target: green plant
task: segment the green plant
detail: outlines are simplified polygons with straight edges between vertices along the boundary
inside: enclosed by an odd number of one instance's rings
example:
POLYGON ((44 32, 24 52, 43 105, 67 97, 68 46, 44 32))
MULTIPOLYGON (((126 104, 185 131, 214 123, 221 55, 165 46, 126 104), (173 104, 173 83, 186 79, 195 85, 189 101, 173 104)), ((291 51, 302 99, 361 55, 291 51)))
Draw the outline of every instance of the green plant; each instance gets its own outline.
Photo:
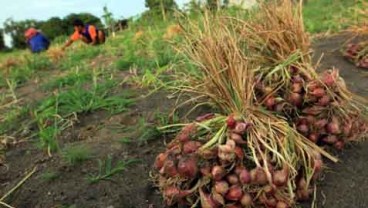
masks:
POLYGON ((119 142, 123 144, 128 144, 132 143, 132 142, 131 138, 126 137, 122 137, 124 138, 119 139, 119 142))
POLYGON ((65 161, 69 163, 70 165, 74 165, 79 164, 87 160, 92 158, 92 151, 91 149, 87 147, 82 145, 77 145, 79 146, 71 146, 64 148, 64 150, 62 152, 63 157, 65 161))
POLYGON ((51 90, 68 86, 73 86, 82 84, 93 79, 90 73, 88 72, 81 72, 78 70, 76 70, 70 73, 65 76, 54 79, 49 82, 46 83, 41 87, 45 90, 51 90))
POLYGON ((118 161, 115 166, 114 168, 112 162, 112 157, 113 156, 109 155, 108 156, 104 163, 99 159, 98 162, 99 173, 97 174, 91 174, 87 176, 87 180, 91 183, 96 183, 100 181, 101 180, 107 180, 111 179, 112 176, 123 171, 127 168, 127 166, 140 162, 140 160, 135 159, 131 159, 124 161, 118 161))

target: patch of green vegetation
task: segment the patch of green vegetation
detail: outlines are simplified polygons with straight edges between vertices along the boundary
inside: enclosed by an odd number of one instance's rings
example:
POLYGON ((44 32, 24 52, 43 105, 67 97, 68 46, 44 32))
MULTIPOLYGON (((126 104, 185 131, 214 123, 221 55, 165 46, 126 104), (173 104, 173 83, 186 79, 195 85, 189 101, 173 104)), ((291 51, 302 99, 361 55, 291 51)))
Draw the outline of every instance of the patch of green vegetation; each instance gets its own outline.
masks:
POLYGON ((26 106, 22 107, 17 106, 13 106, 5 112, 0 116, 0 134, 5 134, 10 131, 22 129, 22 123, 26 122, 25 121, 25 119, 29 112, 29 107, 26 106))
POLYGON ((52 62, 44 53, 42 54, 32 54, 31 56, 27 56, 25 57, 26 62, 25 65, 29 68, 36 71, 49 69, 51 68, 53 63, 52 62))
POLYGON ((55 171, 47 171, 43 173, 40 176, 41 179, 47 182, 51 182, 59 178, 60 177, 60 173, 55 171))
POLYGON ((124 138, 120 138, 119 141, 121 144, 129 144, 133 142, 131 139, 132 138, 126 137, 122 137, 124 138))
POLYGON ((129 166, 137 163, 141 161, 136 159, 131 159, 124 161, 118 161, 113 167, 112 161, 112 157, 110 154, 104 162, 103 161, 99 159, 98 162, 98 167, 99 171, 98 174, 90 174, 87 176, 87 180, 91 183, 96 183, 102 180, 110 180, 113 175, 120 173, 125 170, 129 166))
POLYGON ((63 149, 62 154, 64 159, 68 164, 73 165, 79 164, 87 160, 92 158, 92 150, 89 148, 83 145, 79 145, 77 146, 70 146, 63 149))
POLYGON ((353 11, 355 7, 361 6, 360 1, 332 0, 310 0, 304 5, 303 12, 304 20, 307 31, 314 33, 326 32, 327 31, 336 32, 347 27, 356 19, 356 15, 353 11))
POLYGON ((92 80, 92 76, 90 72, 85 72, 87 71, 81 72, 77 71, 73 71, 65 76, 54 79, 49 82, 45 83, 42 87, 42 89, 47 90, 51 90, 68 86, 74 86, 80 84, 82 84, 88 81, 92 80))

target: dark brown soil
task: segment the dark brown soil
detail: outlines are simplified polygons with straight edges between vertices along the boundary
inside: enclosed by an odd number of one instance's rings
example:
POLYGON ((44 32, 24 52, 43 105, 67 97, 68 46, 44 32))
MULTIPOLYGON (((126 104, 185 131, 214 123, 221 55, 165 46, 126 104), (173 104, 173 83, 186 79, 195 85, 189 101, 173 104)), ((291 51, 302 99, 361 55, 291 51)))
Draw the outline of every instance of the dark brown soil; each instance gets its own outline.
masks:
MULTIPOLYGON (((148 121, 153 120, 154 112, 170 112, 174 106, 175 100, 168 99, 166 93, 160 92, 140 101, 127 112, 109 117, 104 111, 82 116, 74 127, 64 131, 59 140, 61 149, 68 146, 82 145, 91 149, 93 153, 93 158, 74 166, 70 165, 58 154, 54 154, 52 158, 30 141, 13 146, 8 149, 6 155, 6 162, 8 169, 0 168, 0 197, 13 188, 32 168, 37 167, 37 171, 13 194, 5 201, 16 208, 49 208, 53 207, 104 208, 164 208, 159 193, 152 186, 149 175, 154 158, 164 148, 165 139, 154 139, 144 142, 137 142, 139 134, 135 132, 122 132, 123 127, 134 127, 141 117, 148 121), (92 185, 87 179, 88 174, 98 174, 98 159, 105 160, 108 155, 112 155, 114 165, 118 160, 135 159, 140 159, 139 163, 128 166, 126 170, 111 177, 111 181, 106 179, 92 185), (53 180, 45 178, 45 172, 52 172, 57 175, 53 180), (131 143, 120 142, 123 137, 129 137, 133 139, 131 143)), ((318 207, 335 208, 361 208, 368 207, 368 200, 365 196, 368 192, 368 181, 366 173, 368 172, 368 150, 368 142, 348 146, 345 150, 339 153, 340 162, 336 164, 329 164, 330 170, 327 170, 323 178, 319 183, 317 198, 318 207)), ((314 46, 316 53, 316 58, 324 52, 321 68, 328 68, 334 66, 341 70, 341 74, 353 91, 363 96, 368 96, 368 90, 367 74, 342 58, 337 48, 346 40, 340 36, 317 41, 314 46)), ((182 110, 179 115, 184 115, 187 110, 182 110)), ((35 91, 24 91, 28 94, 35 91)), ((304 207, 310 207, 309 203, 304 207)))

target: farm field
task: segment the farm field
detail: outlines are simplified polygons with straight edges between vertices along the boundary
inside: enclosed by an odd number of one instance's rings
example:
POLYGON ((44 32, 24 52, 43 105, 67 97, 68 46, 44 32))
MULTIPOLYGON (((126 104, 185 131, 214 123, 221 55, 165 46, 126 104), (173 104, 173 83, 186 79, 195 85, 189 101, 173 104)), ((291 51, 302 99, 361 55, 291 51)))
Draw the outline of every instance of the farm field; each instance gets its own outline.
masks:
MULTIPOLYGON (((105 45, 94 47, 76 44, 65 52, 59 51, 60 45, 56 44, 46 52, 39 54, 31 54, 27 51, 17 51, 0 54, 0 207, 34 208, 77 208, 92 207, 101 208, 159 208, 166 207, 161 194, 153 182, 153 166, 156 156, 165 150, 165 146, 171 142, 172 135, 162 134, 157 127, 192 121, 198 116, 213 112, 213 106, 205 105, 193 110, 197 103, 193 101, 183 106, 177 105, 189 99, 191 94, 178 94, 177 90, 182 81, 180 73, 185 72, 191 73, 196 70, 177 50, 183 43, 182 31, 174 20, 152 24, 152 22, 140 22, 133 24, 113 37, 109 37, 105 45)), ((351 16, 360 6, 337 0, 331 9, 334 13, 322 6, 330 1, 311 1, 305 4, 304 19, 307 31, 312 35, 313 64, 318 64, 316 68, 319 73, 334 66, 338 69, 349 90, 365 98, 368 96, 368 72, 355 66, 343 57, 341 50, 353 33, 342 31, 357 17, 351 16), (347 17, 343 22, 336 22, 342 16, 347 17), (315 16, 319 8, 323 16, 315 16)), ((295 205, 299 207, 354 208, 368 207, 368 182, 367 178, 368 166, 368 142, 362 141, 348 144, 341 151, 333 149, 331 153, 339 158, 339 163, 326 162, 327 167, 316 182, 317 188, 314 199, 295 205)))

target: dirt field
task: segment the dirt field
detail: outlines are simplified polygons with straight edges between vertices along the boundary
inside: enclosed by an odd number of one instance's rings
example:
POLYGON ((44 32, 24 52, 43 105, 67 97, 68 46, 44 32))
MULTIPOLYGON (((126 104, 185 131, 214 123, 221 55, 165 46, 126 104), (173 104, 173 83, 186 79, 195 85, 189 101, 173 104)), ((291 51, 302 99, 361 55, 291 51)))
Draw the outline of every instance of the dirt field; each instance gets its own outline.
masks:
MULTIPOLYGON (((155 139, 145 142, 136 142, 124 143, 118 140, 127 136, 126 132, 119 131, 120 126, 134 126, 142 116, 148 120, 154 111, 168 112, 174 105, 175 100, 169 100, 164 92, 160 92, 135 104, 129 112, 109 117, 103 112, 85 115, 81 117, 78 124, 64 132, 60 140, 61 146, 75 145, 82 144, 92 149, 94 157, 80 165, 74 166, 67 165, 59 156, 49 157, 31 142, 20 143, 15 146, 10 147, 6 154, 8 169, 1 167, 0 172, 0 197, 18 183, 28 172, 37 166, 37 171, 27 180, 20 189, 6 201, 13 206, 19 208, 49 208, 53 207, 104 208, 163 208, 162 200, 150 181, 149 172, 155 156, 163 149, 165 141, 161 139, 155 139), (97 158, 103 159, 112 154, 113 162, 124 159, 140 159, 140 163, 130 165, 123 173, 114 175, 111 180, 101 181, 91 185, 86 178, 88 174, 98 173, 97 158), (43 177, 45 172, 57 173, 57 177, 52 180, 47 180, 43 177)), ((335 208, 363 208, 368 207, 368 179, 365 175, 368 171, 368 142, 348 146, 344 151, 338 154, 341 160, 338 164, 329 164, 331 170, 327 170, 319 185, 319 192, 317 196, 318 207, 335 208)), ((346 40, 341 37, 334 37, 323 40, 319 40, 314 45, 316 53, 315 60, 321 53, 325 54, 320 68, 326 68, 334 66, 341 70, 341 74, 345 79, 351 90, 363 96, 368 96, 368 74, 357 68, 342 58, 338 47, 346 40)), ((310 207, 309 204, 302 207, 310 207)), ((182 109, 181 114, 186 112, 182 109)))

